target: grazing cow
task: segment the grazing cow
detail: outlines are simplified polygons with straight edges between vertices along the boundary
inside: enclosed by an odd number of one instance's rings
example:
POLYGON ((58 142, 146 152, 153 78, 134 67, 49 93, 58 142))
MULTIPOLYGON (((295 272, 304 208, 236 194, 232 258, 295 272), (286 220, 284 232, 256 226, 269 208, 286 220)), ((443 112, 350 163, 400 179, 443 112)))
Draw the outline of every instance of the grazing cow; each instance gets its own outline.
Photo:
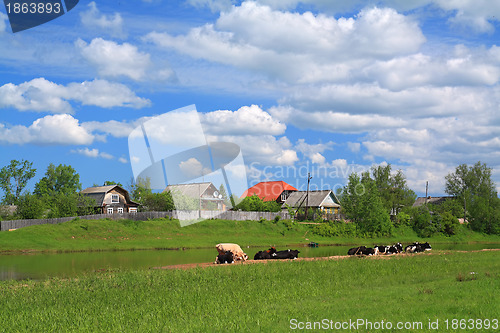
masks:
POLYGON ((289 250, 279 251, 278 251, 272 254, 271 257, 273 259, 295 259, 298 257, 298 253, 300 253, 301 252, 297 250, 293 250, 287 249, 289 250))
POLYGON ((403 247, 401 243, 399 242, 395 244, 394 247, 396 247, 397 251, 397 253, 399 253, 403 252, 403 247))
POLYGON ((242 251, 241 247, 237 244, 229 243, 221 243, 216 245, 216 248, 219 254, 225 254, 227 250, 228 251, 232 251, 234 258, 234 260, 241 260, 245 261, 248 259, 248 255, 242 251))
POLYGON ((276 247, 272 247, 268 250, 264 251, 260 251, 255 254, 254 259, 255 260, 271 259, 271 256, 275 253, 277 252, 275 248, 276 247))
POLYGON ((234 257, 232 252, 231 251, 227 251, 223 254, 219 254, 216 258, 215 264, 232 264, 234 261, 234 257))
POLYGON ((359 255, 363 254, 363 251, 367 249, 366 248, 365 246, 362 246, 358 247, 352 248, 348 250, 348 255, 359 255))

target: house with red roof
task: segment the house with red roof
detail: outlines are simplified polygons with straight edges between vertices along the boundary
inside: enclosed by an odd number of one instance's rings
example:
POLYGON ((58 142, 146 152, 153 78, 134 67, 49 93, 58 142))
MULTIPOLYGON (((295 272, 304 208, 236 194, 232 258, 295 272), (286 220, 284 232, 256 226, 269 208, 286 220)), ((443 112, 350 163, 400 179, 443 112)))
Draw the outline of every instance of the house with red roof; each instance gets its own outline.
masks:
POLYGON ((269 181, 267 182, 261 182, 251 187, 242 194, 241 198, 256 195, 264 201, 275 201, 281 204, 286 201, 291 192, 299 191, 296 188, 290 185, 283 181, 269 181))

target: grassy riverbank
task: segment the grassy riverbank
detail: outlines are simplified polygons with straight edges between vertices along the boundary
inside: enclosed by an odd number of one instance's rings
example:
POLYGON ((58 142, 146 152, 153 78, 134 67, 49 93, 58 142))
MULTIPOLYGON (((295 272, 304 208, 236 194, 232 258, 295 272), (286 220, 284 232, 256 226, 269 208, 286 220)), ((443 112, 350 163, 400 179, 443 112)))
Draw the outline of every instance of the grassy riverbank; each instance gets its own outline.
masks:
MULTIPOLYGON (((403 331, 421 332, 428 331, 428 323, 439 321, 439 332, 446 331, 445 320, 460 319, 500 319, 500 255, 498 251, 483 252, 424 254, 378 258, 348 258, 341 260, 272 262, 257 264, 220 266, 185 270, 163 270, 108 272, 98 272, 72 279, 51 279, 43 281, 0 281, 0 326, 14 332, 76 331, 81 332, 205 332, 211 331, 252 332, 289 332, 292 323, 318 322, 327 319, 335 322, 361 319, 372 322, 421 322, 423 327, 403 331)), ((376 331, 357 326, 357 332, 376 331)))
POLYGON ((266 247, 271 245, 282 246, 307 243, 313 241, 322 244, 359 244, 372 245, 376 243, 387 244, 399 241, 404 242, 423 241, 427 240, 435 243, 456 242, 489 242, 500 243, 500 236, 488 236, 473 232, 461 227, 459 234, 451 237, 439 236, 427 239, 419 238, 410 227, 396 228, 393 237, 386 238, 322 237, 314 234, 314 225, 308 225, 293 223, 289 221, 237 221, 209 220, 181 228, 177 220, 161 219, 147 221, 111 220, 103 220, 77 220, 55 225, 48 224, 23 228, 8 232, 0 232, 0 252, 39 251, 84 251, 183 248, 209 248, 220 242, 238 243, 243 247, 251 246, 266 247))

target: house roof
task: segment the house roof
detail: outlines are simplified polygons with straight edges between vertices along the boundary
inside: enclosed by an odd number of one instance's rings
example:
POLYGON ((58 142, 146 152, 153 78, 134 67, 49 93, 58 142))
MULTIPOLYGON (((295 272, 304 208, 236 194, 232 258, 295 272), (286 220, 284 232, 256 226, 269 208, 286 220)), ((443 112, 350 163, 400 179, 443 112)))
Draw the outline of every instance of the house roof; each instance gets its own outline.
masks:
POLYGON ((418 197, 415 202, 414 201, 413 207, 418 207, 423 205, 427 203, 436 204, 440 204, 447 200, 455 198, 453 196, 433 197, 429 196, 427 197, 418 197))
POLYGON ((96 201, 96 205, 101 206, 107 193, 117 188, 121 192, 123 193, 126 199, 127 203, 138 205, 138 203, 134 202, 130 199, 129 193, 119 185, 105 185, 107 186, 102 186, 90 187, 85 189, 80 192, 96 201))
POLYGON ((216 191, 218 189, 210 182, 204 182, 202 183, 179 184, 173 185, 168 185, 163 192, 174 191, 188 197, 194 198, 198 198, 204 194, 210 187, 214 187, 216 191))
MULTIPOLYGON (((330 207, 328 208, 340 207, 339 200, 331 190, 320 190, 318 191, 309 191, 307 202, 308 207, 330 207), (328 196, 331 196, 333 202, 324 202, 328 196)), ((284 207, 288 206, 293 207, 297 207, 301 206, 305 207, 306 201, 307 191, 298 191, 296 192, 292 192, 282 206, 284 207)))
POLYGON ((280 196, 282 192, 286 190, 291 191, 297 191, 297 189, 283 181, 271 181, 267 182, 261 182, 251 187, 243 193, 242 198, 249 196, 256 195, 265 201, 274 201, 280 196))

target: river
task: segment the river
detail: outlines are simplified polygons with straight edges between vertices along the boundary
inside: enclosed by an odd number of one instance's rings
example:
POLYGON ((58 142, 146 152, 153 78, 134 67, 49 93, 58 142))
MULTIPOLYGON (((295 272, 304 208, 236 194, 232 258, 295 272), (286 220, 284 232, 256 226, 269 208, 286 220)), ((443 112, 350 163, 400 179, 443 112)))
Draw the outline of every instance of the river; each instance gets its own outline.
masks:
MULTIPOLYGON (((206 249, 166 250, 109 251, 91 252, 18 254, 13 255, 5 254, 0 255, 0 280, 44 279, 50 277, 73 277, 86 272, 111 269, 147 269, 154 267, 180 264, 213 262, 217 254, 216 249, 206 249)), ((321 257, 337 255, 346 255, 347 250, 353 246, 322 246, 315 248, 306 247, 302 245, 290 247, 300 251, 299 257, 321 257)), ((500 248, 500 244, 494 243, 479 243, 467 244, 461 243, 459 244, 432 244, 434 250, 474 250, 500 248)), ((266 248, 248 248, 243 250, 252 258, 256 252, 266 248)), ((278 251, 287 249, 278 247, 278 251)))

